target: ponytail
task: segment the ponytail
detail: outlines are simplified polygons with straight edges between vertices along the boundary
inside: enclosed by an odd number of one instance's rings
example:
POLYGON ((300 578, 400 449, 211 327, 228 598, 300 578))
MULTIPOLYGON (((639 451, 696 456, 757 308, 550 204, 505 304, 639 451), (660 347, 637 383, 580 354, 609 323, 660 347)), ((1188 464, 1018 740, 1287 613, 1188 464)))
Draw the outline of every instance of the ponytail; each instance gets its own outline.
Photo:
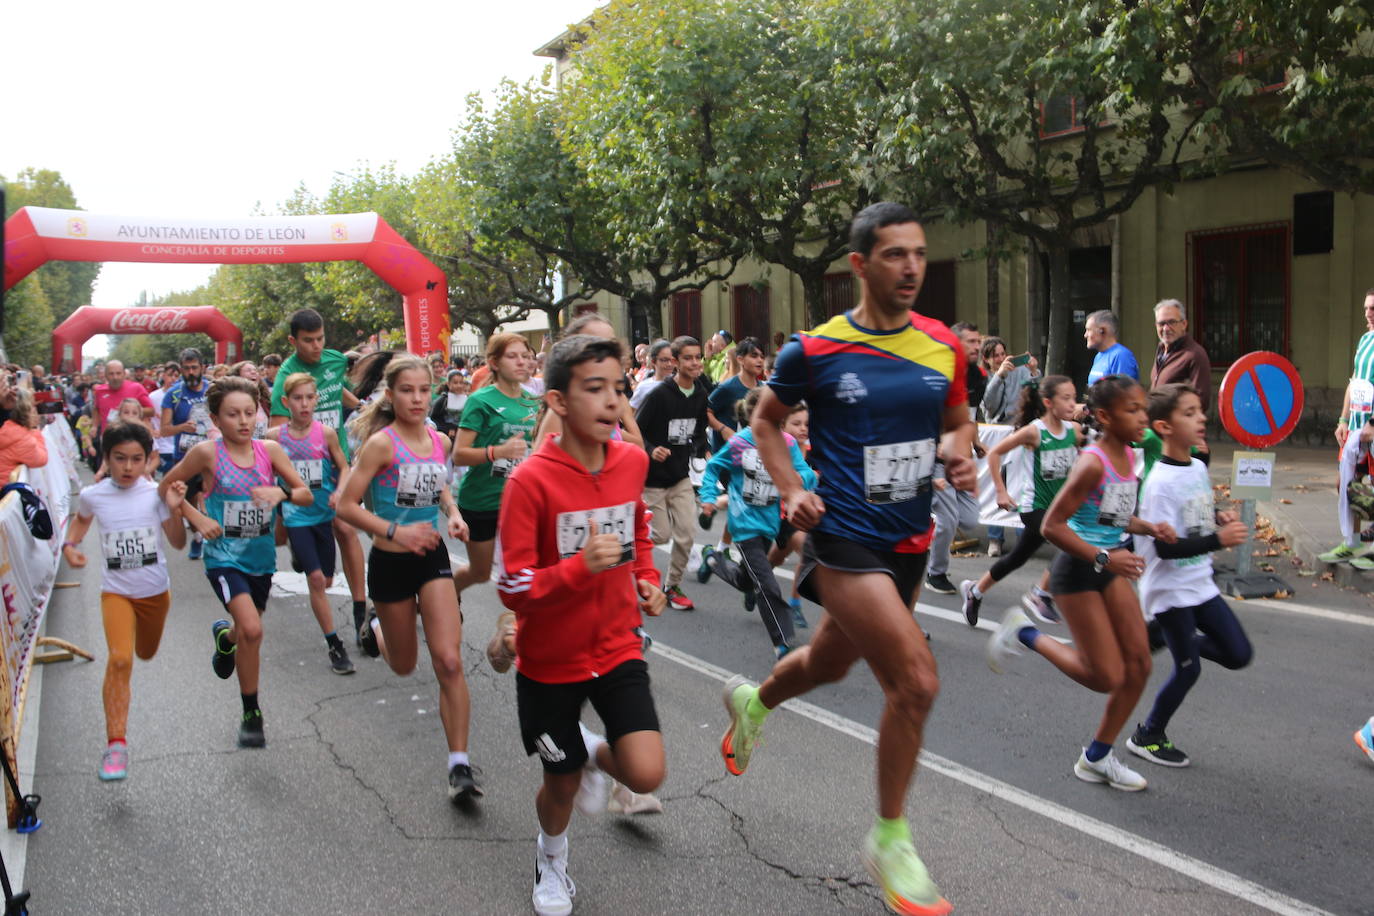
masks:
POLYGON ((1060 385, 1072 382, 1066 375, 1047 375, 1038 380, 1030 380, 1023 384, 1014 424, 1015 428, 1020 428, 1043 416, 1046 411, 1045 401, 1053 398, 1060 385))

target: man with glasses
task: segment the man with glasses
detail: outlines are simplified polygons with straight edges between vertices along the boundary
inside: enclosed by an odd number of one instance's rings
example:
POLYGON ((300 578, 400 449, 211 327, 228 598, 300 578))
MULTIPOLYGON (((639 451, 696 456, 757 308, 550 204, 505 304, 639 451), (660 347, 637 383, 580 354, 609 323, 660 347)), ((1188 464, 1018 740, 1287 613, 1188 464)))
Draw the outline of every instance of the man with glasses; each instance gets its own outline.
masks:
POLYGON ((1210 359, 1206 351, 1188 332, 1188 325, 1182 303, 1175 299, 1164 299, 1154 306, 1155 327, 1160 341, 1150 375, 1150 388, 1154 389, 1169 383, 1187 383, 1197 391, 1205 411, 1209 409, 1212 386, 1210 359))
POLYGON ((1123 374, 1138 380, 1139 376, 1138 364, 1132 352, 1119 341, 1119 319, 1112 310, 1099 310, 1088 315, 1085 325, 1084 337, 1087 348, 1097 352, 1087 379, 1088 388, 1106 375, 1123 374))

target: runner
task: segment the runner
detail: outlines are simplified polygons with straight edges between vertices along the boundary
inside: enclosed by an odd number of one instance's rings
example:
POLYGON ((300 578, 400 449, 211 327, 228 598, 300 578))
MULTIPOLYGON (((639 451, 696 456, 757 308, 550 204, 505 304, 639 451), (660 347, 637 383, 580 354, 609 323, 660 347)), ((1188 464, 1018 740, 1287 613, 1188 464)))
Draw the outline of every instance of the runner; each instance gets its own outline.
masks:
POLYGON ((1374 715, 1359 729, 1353 735, 1355 742, 1368 757, 1372 761, 1374 761, 1374 715))
MULTIPOLYGON (((587 313, 573 320, 559 333, 558 339, 565 339, 574 335, 587 334, 609 340, 616 339, 613 325, 596 313, 587 313)), ((613 439, 626 441, 641 447, 644 442, 635 415, 637 405, 630 402, 630 378, 625 375, 625 389, 622 393, 626 398, 626 403, 622 405, 617 427, 612 435, 613 439)), ((540 444, 548 435, 562 432, 561 421, 557 414, 541 406, 540 414, 532 441, 540 444)))
POLYGON ((468 468, 459 485, 457 503, 470 530, 467 540, 467 562, 457 567, 452 579, 460 601, 463 591, 471 585, 490 580, 501 498, 508 476, 529 453, 531 434, 536 424, 537 400, 522 387, 528 379, 534 356, 523 335, 512 333, 493 334, 487 345, 487 362, 493 373, 491 384, 471 392, 465 405, 452 451, 453 465, 468 468))
POLYGON ((588 816, 605 810, 611 788, 606 775, 636 793, 652 792, 665 778, 665 753, 638 630, 642 614, 659 615, 666 601, 658 582, 641 490, 649 461, 640 447, 610 440, 624 404, 619 342, 578 334, 555 344, 546 363, 547 401, 562 423, 562 436, 545 440, 531 459, 516 470, 507 487, 500 520, 502 567, 498 590, 504 604, 517 614, 517 703, 521 733, 527 753, 540 755, 545 776, 534 803, 540 825, 532 903, 537 914, 570 914, 575 887, 568 873, 568 827, 574 806, 588 816), (596 735, 580 722, 582 706, 589 700, 606 727, 606 736, 596 735))
POLYGON ((1147 617, 1158 621, 1174 661, 1174 671, 1158 693, 1151 712, 1127 742, 1128 751, 1163 766, 1182 767, 1190 763, 1189 757, 1167 738, 1166 727, 1200 675, 1200 661, 1203 657, 1233 671, 1247 666, 1254 655, 1248 638, 1214 582, 1210 552, 1243 544, 1249 532, 1234 512, 1214 512, 1212 484, 1204 462, 1191 456, 1191 450, 1205 441, 1206 417, 1199 394, 1189 384, 1166 384, 1150 391, 1148 413, 1152 429, 1163 441, 1163 452, 1141 490, 1139 516, 1144 520, 1168 523, 1180 535, 1176 543, 1157 543, 1138 534, 1135 539, 1136 552, 1147 561, 1140 583, 1140 600, 1147 617))
MULTIPOLYGON (((769 555, 769 562, 774 567, 780 566, 792 552, 801 555, 806 539, 806 533, 796 528, 784 517, 780 522, 779 531, 769 555)), ((782 430, 797 441, 808 465, 814 467, 809 444, 809 410, 803 400, 793 405, 782 430)), ((789 604, 795 628, 809 628, 802 609, 797 577, 793 575, 789 604)))
POLYGON ((282 506, 282 517, 294 557, 307 577, 311 608, 325 638, 331 670, 338 675, 353 674, 354 666, 336 631, 332 609, 326 592, 335 574, 335 542, 332 529, 341 474, 346 474, 348 468, 336 430, 324 426, 312 416, 317 396, 315 379, 307 373, 294 373, 284 379, 285 402, 291 413, 289 423, 269 428, 265 437, 280 444, 301 478, 311 490, 313 501, 310 507, 282 506))
MULTIPOLYGON (((162 401, 161 430, 164 435, 173 435, 173 462, 180 462, 193 447, 209 438, 211 419, 205 400, 209 385, 204 376, 204 365, 200 352, 194 348, 185 348, 179 355, 182 379, 169 389, 162 401)), ((188 557, 192 560, 201 560, 204 541, 199 531, 193 531, 188 557)), ((198 475, 188 480, 187 501, 198 505, 201 488, 201 479, 198 475)))
POLYGON ((186 536, 179 511, 187 489, 183 482, 169 488, 166 506, 158 497, 157 487, 146 478, 147 469, 153 465, 153 441, 145 426, 117 423, 108 426, 102 438, 102 452, 109 477, 80 491, 77 511, 63 545, 63 555, 72 569, 86 566, 86 557, 78 547, 94 521, 100 524, 102 555, 101 612, 109 652, 102 690, 108 740, 97 775, 104 781, 117 780, 127 777, 129 754, 126 731, 130 699, 130 684, 134 654, 146 661, 155 656, 171 600, 165 553, 160 547, 158 529, 174 549, 184 548, 186 536))
MULTIPOLYGON (((757 602, 777 659, 787 654, 794 644, 793 623, 768 559, 770 547, 778 537, 781 522, 777 489, 760 459, 748 422, 765 389, 756 386, 735 406, 740 432, 732 436, 709 460, 698 496, 703 516, 714 515, 722 473, 729 477, 728 529, 743 560, 737 564, 720 548, 703 547, 703 563, 723 581, 744 593, 745 609, 751 612, 757 602)), ((784 432, 783 436, 791 457, 791 465, 808 490, 814 489, 817 475, 807 464, 796 439, 784 432)), ((739 344, 742 351, 751 339, 747 338, 739 344)))
MULTIPOLYGON (((1041 529, 1045 512, 1065 482, 1076 458, 1081 434, 1077 425, 1069 420, 1078 412, 1075 387, 1069 377, 1052 375, 1024 387, 1015 423, 1017 430, 1000 441, 987 452, 988 472, 996 491, 998 506, 1008 511, 1019 508, 1022 525, 1022 533, 1013 552, 1002 557, 978 580, 964 580, 960 585, 963 613, 970 627, 976 626, 982 601, 989 589, 1028 562, 1045 542, 1041 529), (1001 457, 1017 447, 1028 449, 1031 456, 1030 472, 1019 501, 1014 501, 1007 492, 1001 469, 1001 457)), ((1060 615, 1048 590, 1049 569, 1023 598, 1023 603, 1037 621, 1043 624, 1060 623, 1060 615)))
POLYGON ((447 439, 426 425, 432 382, 430 367, 418 356, 394 353, 385 370, 383 395, 361 410, 359 420, 363 444, 353 470, 347 476, 335 510, 351 525, 371 534, 373 542, 368 564, 368 590, 376 609, 360 627, 359 644, 370 657, 384 656, 393 671, 404 676, 414 671, 418 661, 417 613, 423 623, 426 643, 440 690, 440 712, 448 747, 447 764, 448 796, 458 806, 484 794, 475 781, 468 753, 470 700, 461 657, 462 620, 452 583, 448 550, 438 527, 440 510, 447 516, 447 535, 465 540, 469 532, 445 483, 447 439), (372 512, 359 504, 367 494, 372 512))
POLYGON ((1010 610, 988 642, 987 659, 992 670, 1000 674, 1010 656, 1020 654, 1018 643, 1040 654, 1071 678, 1091 690, 1108 694, 1108 701, 1094 738, 1075 763, 1073 773, 1081 780, 1132 792, 1146 788, 1146 779, 1118 760, 1111 747, 1138 701, 1150 673, 1151 660, 1143 615, 1131 582, 1141 576, 1145 561, 1123 544, 1124 534, 1144 534, 1172 544, 1177 538, 1168 522, 1147 523, 1136 516, 1137 482, 1129 443, 1138 441, 1146 426, 1145 392, 1131 376, 1109 374, 1093 385, 1088 394, 1088 410, 1104 434, 1097 442, 1083 449, 1062 489, 1047 509, 1040 529, 1047 540, 1062 551, 1051 565, 1051 591, 1073 637, 1071 646, 1042 634, 1019 608, 1010 610))
POLYGON ((915 213, 903 205, 884 201, 861 210, 852 224, 849 262, 862 287, 858 307, 792 339, 779 354, 775 374, 754 415, 752 429, 760 456, 778 488, 792 525, 811 532, 798 574, 802 594, 826 608, 809 644, 784 656, 759 688, 738 675, 727 682, 723 698, 731 721, 720 745, 728 772, 739 775, 748 768, 767 714, 784 701, 841 678, 860 657, 867 660, 886 696, 877 745, 877 817, 862 846, 864 864, 882 887, 888 907, 900 913, 941 914, 950 910, 914 849, 903 808, 922 742, 924 724, 939 687, 934 658, 913 615, 931 535, 931 475, 938 447, 946 456, 950 484, 967 491, 976 485, 963 351, 960 342, 943 324, 911 312, 926 271, 926 240, 915 213), (820 479, 818 491, 807 491, 793 465, 780 428, 792 405, 805 398, 812 411, 812 436, 820 479))
POLYGON ((265 747, 266 741, 258 698, 262 622, 277 560, 272 533, 272 508, 288 499, 296 506, 310 506, 314 498, 278 443, 252 439, 258 404, 256 384, 244 379, 229 376, 212 383, 205 400, 222 439, 196 444, 159 484, 159 493, 165 500, 172 484, 204 475, 206 514, 221 531, 205 545, 206 577, 233 620, 219 619, 212 624, 214 647, 211 664, 217 676, 224 680, 237 670, 243 710, 238 739, 239 747, 265 747), (279 487, 273 475, 286 481, 279 487))
MULTIPOLYGON (((305 371, 315 378, 317 392, 315 418, 326 427, 337 430, 342 426, 344 408, 352 409, 359 406, 359 400, 347 386, 345 377, 348 367, 347 357, 341 352, 325 348, 324 320, 314 309, 299 309, 290 316, 288 340, 295 350, 282 363, 271 388, 269 427, 286 423, 290 412, 284 406, 284 380, 292 374, 305 371)), ((351 593, 354 628, 359 632, 367 614, 363 551, 356 531, 340 517, 336 516, 332 524, 341 563, 351 593)), ((345 458, 352 458, 347 441, 340 442, 345 458)))

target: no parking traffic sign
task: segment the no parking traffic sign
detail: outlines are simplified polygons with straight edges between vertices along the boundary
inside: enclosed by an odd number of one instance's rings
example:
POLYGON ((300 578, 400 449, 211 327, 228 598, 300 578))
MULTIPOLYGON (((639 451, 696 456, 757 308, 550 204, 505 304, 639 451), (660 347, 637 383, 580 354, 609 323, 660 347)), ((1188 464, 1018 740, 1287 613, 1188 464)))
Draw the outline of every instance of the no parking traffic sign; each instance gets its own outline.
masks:
POLYGON ((1304 404, 1304 390, 1302 380, 1293 364, 1278 354, 1266 351, 1257 351, 1245 355, 1234 362, 1224 376, 1220 388, 1218 409, 1224 428, 1241 444, 1254 448, 1266 448, 1281 442, 1293 432, 1301 416, 1304 404))

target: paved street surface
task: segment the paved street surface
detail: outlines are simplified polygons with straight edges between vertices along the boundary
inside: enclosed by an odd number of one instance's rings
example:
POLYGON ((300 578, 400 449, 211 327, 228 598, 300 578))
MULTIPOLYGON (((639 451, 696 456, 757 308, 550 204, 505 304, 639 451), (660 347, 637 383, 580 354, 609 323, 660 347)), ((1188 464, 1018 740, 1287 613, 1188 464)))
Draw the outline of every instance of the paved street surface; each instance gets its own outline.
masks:
MULTIPOLYGON (((47 666, 43 682, 34 790, 42 794, 45 826, 27 842, 27 885, 37 913, 528 913, 539 765, 519 747, 512 676, 492 674, 481 654, 499 607, 491 584, 467 592, 465 645, 474 711, 472 753, 488 793, 473 812, 448 804, 436 686, 423 654, 420 673, 403 679, 348 645, 360 670, 350 678, 332 675, 297 575, 278 578, 299 593, 273 596, 266 625, 262 698, 268 749, 237 750, 238 690, 211 674, 209 624, 221 613, 196 562, 172 559, 173 609, 159 657, 134 669, 130 779, 105 785, 95 777, 104 731, 99 697, 105 647, 98 615, 98 570, 63 572, 83 586, 56 592, 46 631, 93 650, 99 660, 47 666)), ((1121 793, 1075 780, 1070 769, 1101 711, 1102 699, 1072 684, 1040 658, 1025 656, 1000 678, 983 661, 987 632, 963 625, 954 598, 925 594, 921 616, 941 665, 942 691, 927 733, 927 758, 908 808, 919 849, 957 912, 1370 913, 1365 874, 1374 852, 1367 806, 1374 769, 1351 742, 1351 733, 1374 709, 1368 666, 1374 619, 1367 600, 1324 585, 1299 591, 1301 603, 1237 603, 1257 650, 1253 667, 1234 674, 1209 665, 1169 733, 1195 760, 1192 769, 1168 770, 1136 760, 1151 786, 1143 793, 1121 793)), ((772 656, 762 625, 729 588, 688 578, 696 613, 672 612, 649 626, 660 647, 649 659, 670 762, 662 815, 575 817, 570 835, 577 913, 747 913, 882 912, 879 894, 859 863, 858 845, 872 818, 872 737, 880 696, 866 669, 769 719, 765 743, 746 777, 728 777, 716 750, 725 719, 718 696, 724 671, 764 677, 772 656)), ((986 602, 984 616, 995 619, 1029 584, 1038 567, 1009 578, 986 602)), ((955 582, 985 568, 982 556, 954 560, 955 582)), ((1168 670, 1162 653, 1144 705, 1168 670)))

